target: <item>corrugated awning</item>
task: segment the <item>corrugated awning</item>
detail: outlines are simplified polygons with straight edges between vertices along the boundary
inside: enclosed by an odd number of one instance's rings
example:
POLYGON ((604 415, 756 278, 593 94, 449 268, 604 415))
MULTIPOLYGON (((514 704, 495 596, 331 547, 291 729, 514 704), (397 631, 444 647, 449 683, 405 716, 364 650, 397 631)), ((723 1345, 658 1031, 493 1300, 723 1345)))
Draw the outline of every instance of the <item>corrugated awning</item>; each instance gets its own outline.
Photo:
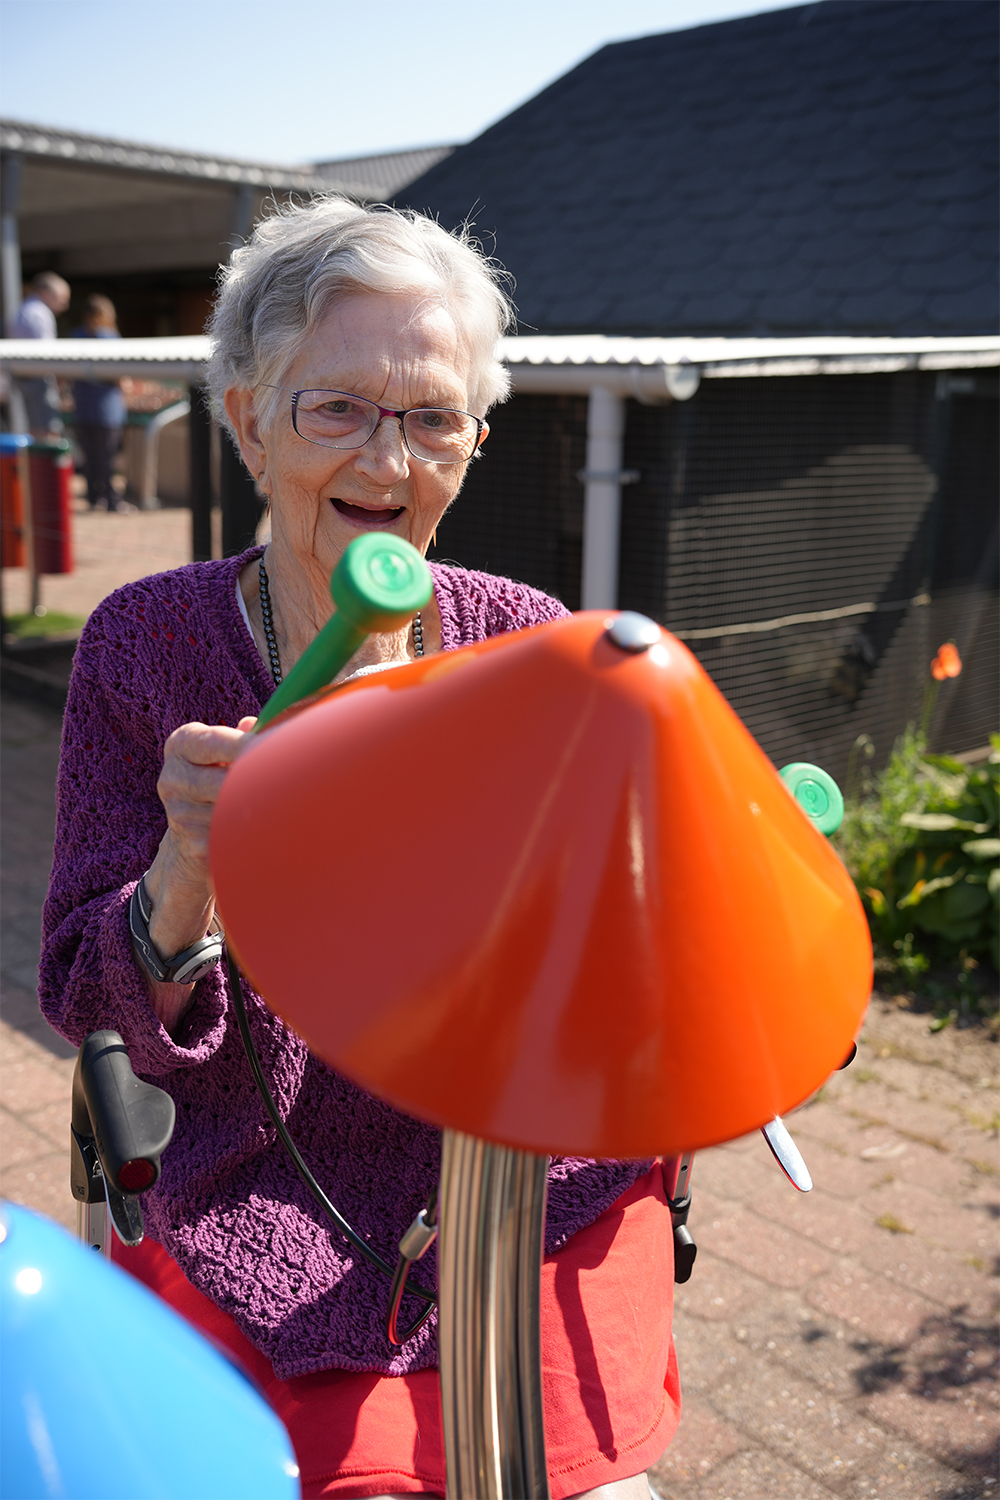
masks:
MULTIPOLYGON (((930 370, 1000 366, 1000 336, 895 339, 828 336, 790 339, 634 338, 593 335, 538 335, 502 339, 500 354, 510 369, 516 389, 579 390, 606 383, 626 387, 633 371, 644 376, 691 367, 703 378, 872 373, 909 369, 930 370)), ((81 377, 99 367, 106 377, 141 376, 199 382, 211 352, 211 339, 201 336, 111 340, 0 340, 0 363, 13 374, 81 377)))

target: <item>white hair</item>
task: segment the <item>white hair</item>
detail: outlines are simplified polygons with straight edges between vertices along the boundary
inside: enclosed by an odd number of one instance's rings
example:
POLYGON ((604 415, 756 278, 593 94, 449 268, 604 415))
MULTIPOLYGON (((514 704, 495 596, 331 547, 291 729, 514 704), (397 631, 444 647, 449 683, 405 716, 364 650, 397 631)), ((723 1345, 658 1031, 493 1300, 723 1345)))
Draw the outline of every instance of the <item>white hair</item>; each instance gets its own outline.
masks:
POLYGON ((479 417, 509 394, 509 375, 496 354, 499 337, 515 324, 513 309, 506 287, 507 274, 487 256, 466 225, 450 234, 426 215, 379 205, 365 208, 335 194, 277 208, 258 224, 248 243, 235 250, 220 276, 219 291, 208 329, 215 343, 206 378, 214 417, 235 436, 224 411, 224 393, 233 386, 254 391, 255 413, 265 431, 271 426, 282 398, 280 391, 260 388, 281 385, 301 343, 337 298, 360 292, 397 293, 416 289, 438 295, 454 317, 470 359, 470 407, 479 417))

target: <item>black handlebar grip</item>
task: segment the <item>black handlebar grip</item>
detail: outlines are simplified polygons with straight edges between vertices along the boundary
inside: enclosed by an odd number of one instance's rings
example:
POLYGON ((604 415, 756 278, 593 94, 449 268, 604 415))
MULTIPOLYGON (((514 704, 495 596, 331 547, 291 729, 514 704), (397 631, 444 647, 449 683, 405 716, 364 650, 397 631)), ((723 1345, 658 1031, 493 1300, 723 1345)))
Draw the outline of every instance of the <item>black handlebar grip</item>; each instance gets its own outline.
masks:
POLYGON ((137 1195, 154 1185, 160 1175, 160 1156, 172 1137, 175 1119, 175 1106, 168 1093, 135 1077, 122 1037, 112 1030, 92 1032, 80 1048, 74 1073, 72 1096, 72 1126, 78 1136, 93 1136, 106 1178, 121 1192, 137 1195))
POLYGON ((675 1226, 673 1231, 674 1247, 674 1279, 676 1284, 685 1284, 690 1279, 697 1253, 697 1247, 686 1225, 680 1224, 675 1226))

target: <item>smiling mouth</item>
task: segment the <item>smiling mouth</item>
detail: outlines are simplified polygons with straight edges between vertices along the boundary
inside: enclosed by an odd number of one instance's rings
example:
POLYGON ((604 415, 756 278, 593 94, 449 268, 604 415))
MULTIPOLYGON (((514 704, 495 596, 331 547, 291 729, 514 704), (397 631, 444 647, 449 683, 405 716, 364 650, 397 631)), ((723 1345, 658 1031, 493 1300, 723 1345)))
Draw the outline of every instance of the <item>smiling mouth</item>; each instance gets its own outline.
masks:
POLYGON ((384 528, 396 521, 403 513, 405 506, 376 508, 357 505, 334 497, 331 502, 337 513, 354 524, 368 528, 384 528))

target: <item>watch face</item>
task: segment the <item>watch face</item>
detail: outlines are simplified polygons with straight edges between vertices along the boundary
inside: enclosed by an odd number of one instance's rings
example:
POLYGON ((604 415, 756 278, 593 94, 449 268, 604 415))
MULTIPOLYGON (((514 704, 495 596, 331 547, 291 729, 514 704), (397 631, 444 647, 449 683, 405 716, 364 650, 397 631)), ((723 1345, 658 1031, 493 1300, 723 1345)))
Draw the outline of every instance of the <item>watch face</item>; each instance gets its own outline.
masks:
POLYGON ((223 946, 220 938, 177 968, 170 976, 173 982, 184 984, 195 983, 211 971, 218 963, 222 956, 223 946))

